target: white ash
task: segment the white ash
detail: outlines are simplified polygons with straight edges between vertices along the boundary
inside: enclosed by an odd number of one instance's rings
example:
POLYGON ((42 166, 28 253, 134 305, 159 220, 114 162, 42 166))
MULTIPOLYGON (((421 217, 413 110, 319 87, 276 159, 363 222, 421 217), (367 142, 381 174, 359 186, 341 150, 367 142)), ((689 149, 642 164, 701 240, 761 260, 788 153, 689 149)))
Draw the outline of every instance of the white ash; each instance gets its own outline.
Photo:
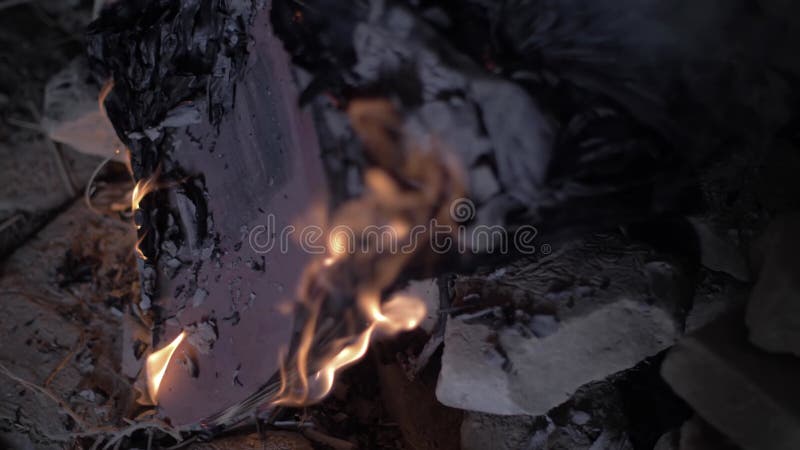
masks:
POLYGON ((184 329, 187 333, 186 339, 192 347, 193 347, 200 353, 206 355, 210 353, 218 338, 218 330, 216 325, 216 321, 212 319, 208 319, 203 321, 186 326, 184 329))
POLYGON ((541 203, 545 195, 541 192, 554 145, 554 126, 524 89, 515 83, 487 73, 441 39, 431 27, 404 8, 394 6, 385 8, 380 2, 373 2, 370 19, 356 27, 353 46, 359 58, 354 71, 366 80, 376 80, 380 74, 399 73, 402 67, 415 66, 422 86, 423 104, 415 112, 413 108, 406 109, 407 127, 422 143, 434 139, 457 155, 465 167, 471 168, 481 156, 490 155, 496 163, 498 172, 482 171, 469 175, 475 183, 470 185, 471 195, 483 202, 497 194, 500 185, 513 201, 504 201, 493 206, 496 210, 487 218, 492 221, 504 216, 515 203, 533 205, 541 203), (450 96, 448 101, 436 100, 445 92, 460 92, 462 96, 450 96), (421 136, 413 130, 422 130, 428 137, 421 136))
POLYGON ((192 304, 194 307, 198 307, 203 304, 208 295, 208 291, 202 288, 197 288, 192 298, 192 304))

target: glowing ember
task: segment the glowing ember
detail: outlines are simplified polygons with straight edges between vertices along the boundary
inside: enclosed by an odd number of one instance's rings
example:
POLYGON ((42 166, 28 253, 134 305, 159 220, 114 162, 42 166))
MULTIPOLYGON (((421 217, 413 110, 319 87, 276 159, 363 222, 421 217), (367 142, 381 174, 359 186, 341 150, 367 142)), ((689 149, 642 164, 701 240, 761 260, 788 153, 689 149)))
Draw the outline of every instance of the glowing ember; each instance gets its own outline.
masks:
POLYGON ((175 351, 185 337, 186 332, 181 332, 170 344, 158 351, 154 352, 147 358, 146 365, 147 386, 148 392, 152 401, 156 402, 159 388, 169 363, 175 351))

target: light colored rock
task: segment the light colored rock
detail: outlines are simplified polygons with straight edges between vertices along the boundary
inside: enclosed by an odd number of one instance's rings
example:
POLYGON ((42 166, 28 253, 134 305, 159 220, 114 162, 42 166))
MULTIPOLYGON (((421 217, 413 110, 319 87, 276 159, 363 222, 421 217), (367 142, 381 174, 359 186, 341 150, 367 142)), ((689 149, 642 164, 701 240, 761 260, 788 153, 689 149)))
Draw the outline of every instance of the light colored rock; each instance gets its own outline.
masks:
POLYGON ((800 448, 800 393, 796 383, 800 376, 800 360, 786 356, 768 354, 750 344, 739 313, 727 315, 690 337, 685 338, 670 351, 662 366, 662 375, 676 393, 690 404, 700 416, 742 448, 762 450, 795 450, 800 448))
POLYGON ((800 215, 791 215, 778 218, 772 223, 767 232, 763 265, 758 281, 751 294, 747 309, 746 320, 750 333, 750 340, 758 346, 770 352, 789 353, 800 356, 800 237, 796 236, 800 228, 800 215))
POLYGON ((670 263, 650 248, 628 241, 622 234, 601 234, 560 243, 554 254, 534 259, 523 259, 485 273, 456 277, 452 289, 452 306, 476 309, 448 319, 437 396, 443 404, 464 409, 502 415, 539 415, 564 402, 581 386, 627 369, 673 344, 684 324, 678 313, 690 300, 681 287, 686 278, 679 265, 670 263))
POLYGON ((68 145, 84 153, 107 157, 113 157, 114 153, 121 145, 111 124, 99 104, 100 87, 86 81, 92 79, 85 58, 77 58, 49 81, 45 88, 44 111, 42 125, 51 139, 68 145))
POLYGON ((437 398, 446 405, 469 410, 504 415, 540 415, 569 399, 570 395, 583 385, 629 368, 645 358, 653 355, 673 344, 679 334, 674 319, 670 314, 657 307, 625 299, 604 305, 584 316, 574 317, 562 323, 557 332, 542 338, 524 334, 514 327, 504 328, 496 332, 483 324, 469 324, 458 318, 449 319, 445 339, 445 348, 437 391, 437 398))
POLYGON ((501 415, 516 415, 525 414, 525 410, 515 402, 511 395, 511 380, 508 373, 502 368, 507 361, 491 341, 496 339, 496 333, 484 324, 469 324, 458 318, 452 318, 447 322, 445 337, 445 350, 442 357, 442 365, 436 389, 436 395, 439 401, 448 406, 469 410, 501 415))
POLYGON ((579 387, 592 381, 603 379, 612 374, 630 368, 643 359, 657 353, 673 344, 679 334, 672 316, 661 309, 626 299, 605 306, 587 315, 563 323, 558 332, 541 339, 529 339, 513 329, 503 330, 500 334, 500 342, 512 364, 511 389, 510 393, 516 404, 529 414, 534 415, 542 414, 566 400, 579 387))

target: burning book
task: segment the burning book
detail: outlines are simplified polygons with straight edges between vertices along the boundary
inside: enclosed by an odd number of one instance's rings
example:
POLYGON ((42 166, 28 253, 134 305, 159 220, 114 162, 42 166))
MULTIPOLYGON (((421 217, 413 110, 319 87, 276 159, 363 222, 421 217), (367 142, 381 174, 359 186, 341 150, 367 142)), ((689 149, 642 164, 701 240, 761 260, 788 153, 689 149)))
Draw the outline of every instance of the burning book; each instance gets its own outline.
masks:
MULTIPOLYGON (((365 173, 362 193, 327 210, 333 196, 324 192, 342 180, 326 182, 313 117, 297 108, 293 74, 280 42, 265 28, 265 12, 255 18, 254 36, 256 44, 247 58, 247 68, 229 100, 239 113, 213 117, 214 106, 197 99, 169 109, 159 124, 122 132, 128 137, 137 182, 131 200, 139 241, 143 296, 137 308, 153 329, 153 346, 144 366, 149 401, 158 405, 159 415, 189 429, 213 430, 283 405, 299 406, 319 401, 331 390, 337 372, 362 358, 374 336, 388 336, 415 328, 427 314, 424 302, 406 294, 393 294, 410 266, 436 261, 427 246, 431 231, 418 232, 415 228, 437 219, 444 225, 451 223, 450 203, 463 195, 463 176, 441 148, 423 148, 411 138, 397 139, 403 133, 398 115, 386 101, 353 103, 348 110, 356 129, 376 159, 385 161, 365 173)), ((112 103, 129 91, 116 88, 107 95, 112 103)), ((246 64, 233 58, 229 64, 246 64)))

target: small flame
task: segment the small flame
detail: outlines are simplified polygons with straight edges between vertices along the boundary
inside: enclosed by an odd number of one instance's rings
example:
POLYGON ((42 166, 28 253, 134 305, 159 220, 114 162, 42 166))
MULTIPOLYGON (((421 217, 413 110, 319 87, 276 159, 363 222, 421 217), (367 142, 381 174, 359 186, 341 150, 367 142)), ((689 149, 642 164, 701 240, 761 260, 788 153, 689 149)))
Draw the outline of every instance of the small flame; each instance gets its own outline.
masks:
MULTIPOLYGON (((158 169, 155 174, 149 178, 140 180, 136 184, 131 193, 131 207, 133 214, 140 208, 140 204, 143 198, 151 192, 159 188, 157 181, 158 177, 158 169)), ((146 232, 136 241, 135 250, 137 254, 143 261, 148 259, 140 248, 140 245, 146 236, 146 232)), ((141 225, 134 223, 136 229, 139 230, 141 225)), ((136 220, 134 216, 134 221, 136 220)))
POLYGON ((355 338, 354 342, 346 346, 330 358, 311 378, 313 385, 309 384, 303 372, 304 367, 300 367, 300 392, 292 394, 287 392, 285 369, 281 363, 282 384, 281 394, 274 404, 291 405, 300 405, 317 402, 326 396, 331 390, 337 373, 361 359, 366 353, 372 338, 376 332, 381 332, 387 335, 393 335, 403 331, 408 331, 417 327, 426 314, 426 308, 424 302, 417 298, 400 294, 394 296, 381 306, 379 296, 371 294, 363 294, 360 299, 364 309, 368 312, 371 322, 367 328, 355 338))
POLYGON ((110 92, 113 90, 114 84, 114 80, 109 78, 104 84, 99 94, 98 99, 99 108, 102 113, 107 116, 105 105, 105 101, 110 92))
POLYGON ((153 402, 157 402, 157 396, 160 385, 170 361, 175 351, 187 334, 183 331, 168 345, 161 349, 153 353, 147 358, 146 365, 147 386, 149 395, 153 402))
POLYGON ((149 259, 144 254, 141 249, 140 246, 146 236, 145 232, 137 241, 134 248, 137 254, 142 260, 146 261, 149 259))
POLYGON ((134 212, 140 208, 140 204, 144 197, 145 197, 151 192, 158 188, 155 176, 145 179, 139 180, 136 184, 131 195, 131 207, 134 212))
POLYGON ((371 337, 375 329, 376 323, 373 323, 360 335, 356 342, 344 348, 338 353, 318 372, 313 377, 319 384, 320 393, 310 400, 315 401, 320 399, 326 395, 332 389, 336 374, 340 370, 354 363, 364 356, 368 348, 371 337))
POLYGON ((391 335, 404 331, 409 331, 415 328, 425 316, 426 312, 425 304, 420 299, 403 295, 396 295, 391 299, 381 306, 379 296, 368 294, 362 296, 362 300, 365 304, 372 321, 365 331, 361 333, 354 343, 341 350, 326 363, 314 376, 314 380, 321 384, 316 388, 321 392, 309 400, 314 401, 320 400, 330 392, 336 375, 340 370, 347 367, 362 358, 367 350, 373 334, 378 331, 391 335))

